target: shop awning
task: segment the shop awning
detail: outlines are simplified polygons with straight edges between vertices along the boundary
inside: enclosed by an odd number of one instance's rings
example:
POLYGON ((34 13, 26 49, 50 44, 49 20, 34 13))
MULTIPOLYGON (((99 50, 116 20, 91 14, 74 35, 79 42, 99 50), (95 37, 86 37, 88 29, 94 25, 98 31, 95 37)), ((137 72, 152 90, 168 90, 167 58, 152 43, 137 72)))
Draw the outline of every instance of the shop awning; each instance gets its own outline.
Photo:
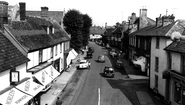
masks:
POLYGON ((73 48, 69 53, 66 60, 68 61, 66 61, 68 66, 70 64, 72 59, 75 59, 78 54, 77 52, 76 54, 76 52, 73 48))
POLYGON ((50 75, 45 71, 50 71, 51 70, 51 66, 53 65, 51 65, 47 67, 38 72, 33 75, 39 82, 45 86, 49 84, 49 82, 50 84, 53 79, 51 76, 50 78, 50 75))
POLYGON ((75 56, 75 57, 79 54, 73 49, 71 50, 72 52, 75 56))
POLYGON ((23 92, 22 92, 19 90, 13 87, 12 88, 5 92, 0 95, 0 103, 3 105, 22 105, 26 104, 29 100, 33 98, 33 97, 23 92))
POLYGON ((132 61, 134 65, 140 65, 141 67, 141 71, 144 72, 145 72, 146 60, 146 58, 142 56, 139 57, 135 60, 132 61))
POLYGON ((50 69, 45 70, 46 73, 53 79, 54 79, 61 74, 59 73, 51 64, 50 69))
POLYGON ((22 83, 16 86, 16 88, 24 92, 33 96, 37 95, 43 88, 44 90, 44 86, 38 83, 34 82, 35 81, 34 78, 26 78, 22 83))

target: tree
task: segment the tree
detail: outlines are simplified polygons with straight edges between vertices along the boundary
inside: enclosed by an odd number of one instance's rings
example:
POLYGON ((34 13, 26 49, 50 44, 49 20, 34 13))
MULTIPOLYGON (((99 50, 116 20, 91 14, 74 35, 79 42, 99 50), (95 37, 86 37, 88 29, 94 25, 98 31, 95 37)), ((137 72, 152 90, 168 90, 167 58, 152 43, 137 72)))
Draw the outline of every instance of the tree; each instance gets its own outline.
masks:
POLYGON ((79 51, 82 46, 82 32, 83 22, 83 18, 82 14, 78 11, 74 9, 73 10, 69 10, 65 15, 63 21, 65 28, 66 31, 71 35, 71 39, 70 43, 71 47, 78 51, 79 51))
POLYGON ((87 46, 88 44, 89 37, 90 33, 90 28, 92 25, 92 19, 86 14, 84 14, 83 17, 83 26, 82 30, 83 36, 82 42, 83 46, 87 46))

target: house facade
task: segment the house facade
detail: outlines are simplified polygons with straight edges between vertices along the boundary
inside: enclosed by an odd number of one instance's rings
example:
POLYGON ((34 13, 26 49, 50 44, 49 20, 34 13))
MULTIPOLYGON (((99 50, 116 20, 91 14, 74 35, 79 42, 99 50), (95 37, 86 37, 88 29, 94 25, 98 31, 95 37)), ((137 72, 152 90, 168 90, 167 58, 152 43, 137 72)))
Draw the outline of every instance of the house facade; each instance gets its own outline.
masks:
MULTIPOLYGON (((22 53, 17 56, 14 49, 11 54, 12 55, 8 55, 8 51, 5 53, 3 49, 1 53, 4 57, 6 55, 1 61, 1 70, 3 71, 0 75, 1 80, 8 80, 0 92, 0 99, 2 99, 0 103, 4 105, 8 104, 9 105, 25 105, 25 104, 29 105, 34 104, 38 105, 40 101, 40 93, 47 90, 51 87, 52 82, 65 70, 65 62, 69 62, 77 56, 77 54, 74 50, 70 50, 70 44, 69 46, 70 37, 56 20, 52 18, 47 18, 32 16, 26 16, 25 3, 19 3, 20 5, 19 13, 20 20, 14 21, 6 21, 8 18, 6 10, 3 18, 7 18, 0 20, 4 23, 2 31, 4 36, 17 50, 16 52, 22 53), (68 56, 65 58, 64 54, 68 49, 68 56), (13 61, 15 62, 6 63, 5 60, 13 61), (11 66, 8 68, 4 68, 3 65, 7 66, 5 65, 10 64, 6 67, 11 66), (12 79, 13 83, 14 84, 10 84, 10 83, 12 79), (15 58, 11 57, 15 55, 15 58), (8 56, 10 57, 8 60, 8 56), (22 62, 21 57, 23 60, 22 62)), ((7 8, 8 3, 2 2, 2 8, 7 8)), ((2 48, 6 45, 4 43, 0 43, 2 48)), ((68 65, 71 63, 67 63, 68 65)))

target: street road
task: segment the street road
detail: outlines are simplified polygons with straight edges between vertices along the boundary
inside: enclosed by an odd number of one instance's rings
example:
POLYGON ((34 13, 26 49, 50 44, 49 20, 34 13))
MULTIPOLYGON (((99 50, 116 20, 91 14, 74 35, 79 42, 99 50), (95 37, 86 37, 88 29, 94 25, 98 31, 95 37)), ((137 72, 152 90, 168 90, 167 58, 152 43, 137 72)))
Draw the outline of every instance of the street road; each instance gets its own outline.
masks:
POLYGON ((126 97, 120 89, 114 87, 115 83, 112 83, 112 81, 116 81, 120 79, 126 78, 128 76, 121 70, 116 70, 114 78, 108 78, 103 76, 102 73, 105 66, 114 66, 114 59, 113 62, 109 59, 108 54, 108 50, 99 46, 92 42, 90 42, 90 46, 95 48, 94 49, 93 58, 88 60, 91 62, 91 67, 88 71, 88 73, 86 77, 86 79, 82 85, 81 83, 81 85, 77 91, 78 94, 75 94, 72 101, 70 105, 131 105, 131 103, 126 97), (96 62, 98 55, 103 55, 101 54, 105 55, 105 58, 106 62, 104 63, 100 63, 96 62))

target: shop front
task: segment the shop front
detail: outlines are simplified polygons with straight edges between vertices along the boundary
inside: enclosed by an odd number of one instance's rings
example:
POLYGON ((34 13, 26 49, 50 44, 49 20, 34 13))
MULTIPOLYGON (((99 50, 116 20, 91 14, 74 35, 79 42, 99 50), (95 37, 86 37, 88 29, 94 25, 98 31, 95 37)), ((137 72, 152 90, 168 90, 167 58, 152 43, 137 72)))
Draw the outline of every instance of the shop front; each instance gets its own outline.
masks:
POLYGON ((0 104, 5 105, 24 105, 28 103, 28 101, 32 99, 33 97, 30 95, 24 92, 23 92, 20 90, 12 86, 13 87, 10 87, 2 93, 0 95, 0 104))
POLYGON ((33 72, 32 73, 33 78, 37 79, 39 83, 43 85, 44 87, 44 89, 40 91, 43 92, 44 92, 51 88, 51 83, 53 80, 52 76, 50 75, 54 75, 54 70, 52 68, 52 63, 47 63, 49 62, 42 64, 36 67, 29 70, 29 72, 33 72))
POLYGON ((65 60, 66 64, 65 62, 65 66, 67 69, 70 63, 71 65, 72 60, 76 58, 78 54, 74 49, 70 49, 67 53, 66 51, 64 55, 65 56, 65 60))
POLYGON ((166 91, 166 93, 170 93, 169 97, 170 95, 171 99, 170 97, 169 100, 171 104, 172 105, 185 105, 185 76, 173 70, 168 70, 163 73, 163 78, 167 80, 170 80, 170 84, 169 82, 168 85, 165 86, 170 89, 165 89, 169 91, 166 91))
POLYGON ((31 95, 33 98, 26 104, 29 105, 40 105, 40 94, 39 94, 42 89, 44 89, 44 86, 42 85, 38 82, 37 81, 36 79, 31 77, 32 78, 28 78, 22 79, 24 80, 20 83, 22 84, 17 85, 16 88, 22 91, 27 94, 31 95))

